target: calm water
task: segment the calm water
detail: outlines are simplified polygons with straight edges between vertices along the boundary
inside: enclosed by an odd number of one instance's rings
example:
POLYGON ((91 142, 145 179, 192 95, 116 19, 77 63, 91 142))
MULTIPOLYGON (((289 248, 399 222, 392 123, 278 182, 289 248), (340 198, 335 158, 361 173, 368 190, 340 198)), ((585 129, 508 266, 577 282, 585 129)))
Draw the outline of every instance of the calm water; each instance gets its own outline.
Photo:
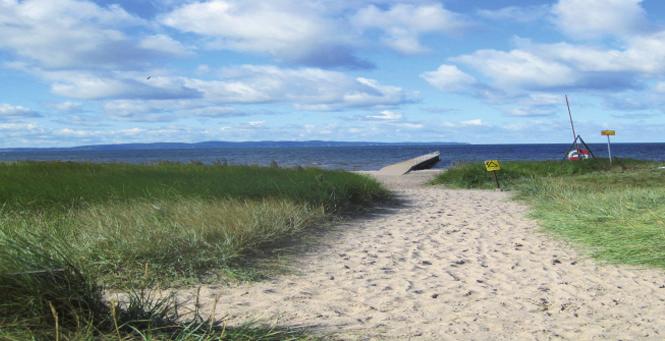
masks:
MULTIPOLYGON (((398 145, 351 147, 266 148, 235 148, 189 149, 95 151, 42 151, 0 152, 0 160, 52 160, 75 161, 144 163, 163 161, 189 162, 194 160, 209 163, 219 160, 234 164, 251 164, 268 165, 273 159, 281 166, 313 166, 325 168, 353 170, 376 170, 386 165, 434 151, 440 151, 442 160, 436 167, 445 168, 456 162, 465 161, 480 161, 488 159, 511 160, 547 160, 561 159, 569 144, 553 144, 531 145, 518 145, 398 145)), ((612 144, 613 155, 619 157, 665 161, 665 143, 641 144, 612 144)), ((607 157, 607 147, 603 144, 590 144, 592 151, 598 156, 607 157)))

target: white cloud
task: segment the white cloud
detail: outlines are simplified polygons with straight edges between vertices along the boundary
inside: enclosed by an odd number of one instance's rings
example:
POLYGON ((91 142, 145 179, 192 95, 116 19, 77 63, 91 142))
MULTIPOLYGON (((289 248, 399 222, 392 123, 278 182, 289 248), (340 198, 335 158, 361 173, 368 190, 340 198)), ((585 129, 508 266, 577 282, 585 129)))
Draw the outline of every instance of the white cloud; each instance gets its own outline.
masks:
POLYGON ((345 26, 338 20, 331 19, 335 16, 328 11, 330 4, 286 0, 268 1, 244 0, 212 0, 185 4, 164 15, 160 19, 161 23, 184 32, 194 33, 208 38, 206 47, 214 49, 228 49, 237 51, 267 53, 278 58, 315 66, 344 66, 360 68, 370 67, 370 64, 355 57, 351 47, 354 43, 354 37, 345 30, 345 26))
POLYGON ((487 79, 490 87, 510 93, 545 90, 564 89, 584 89, 605 90, 628 89, 637 87, 642 83, 652 79, 659 79, 665 77, 665 31, 627 38, 623 49, 616 49, 568 43, 538 44, 527 41, 520 41, 520 47, 509 51, 489 50, 480 50, 467 55, 451 58, 451 60, 467 65, 487 79))
POLYGON ((456 65, 441 64, 436 70, 423 73, 419 76, 438 89, 446 91, 456 91, 466 89, 476 83, 476 79, 460 70, 456 65))
POLYGON ((575 84, 578 76, 571 67, 561 62, 524 50, 515 49, 508 52, 493 50, 479 50, 471 54, 452 58, 453 61, 463 63, 473 68, 487 77, 499 88, 517 89, 524 88, 546 88, 568 86, 575 84))
POLYGON ((39 76, 51 81, 51 92, 62 96, 79 99, 112 99, 116 98, 127 99, 163 99, 196 98, 201 96, 200 92, 195 89, 186 86, 182 78, 167 76, 151 76, 149 80, 143 73, 123 72, 102 72, 72 71, 36 71, 39 76))
POLYGON ((378 81, 361 77, 353 78, 342 72, 325 70, 314 68, 281 68, 273 66, 259 65, 244 65, 246 66, 222 69, 220 80, 202 80, 190 79, 186 84, 203 92, 204 97, 230 103, 290 102, 297 108, 307 110, 334 110, 350 107, 365 107, 397 105, 415 100, 417 95, 407 92, 399 87, 382 84, 378 81))
POLYGON ((243 116, 247 114, 231 107, 223 105, 218 105, 205 100, 193 99, 184 99, 180 100, 116 100, 106 101, 103 105, 104 112, 109 116, 116 118, 137 121, 164 121, 197 117, 220 117, 243 116))
POLYGON ((247 123, 248 126, 252 128, 261 128, 265 126, 266 122, 267 121, 260 120, 262 121, 251 121, 247 123))
POLYGON ((461 127, 462 126, 466 126, 467 127, 471 126, 476 127, 485 125, 484 124, 482 120, 478 118, 476 119, 467 120, 460 122, 461 127))
POLYGON ((469 129, 485 127, 489 126, 483 121, 483 120, 479 118, 475 118, 475 119, 464 120, 456 122, 446 121, 440 124, 445 128, 465 128, 469 129))
POLYGON ((377 114, 371 115, 366 116, 366 118, 370 120, 387 121, 397 121, 402 119, 402 114, 398 112, 386 110, 382 111, 377 114))
POLYGON ((395 50, 409 54, 422 52, 428 50, 420 43, 420 35, 434 32, 453 33, 458 32, 468 24, 460 15, 446 9, 439 3, 417 5, 400 3, 396 4, 385 10, 381 9, 375 5, 371 5, 358 11, 351 20, 355 26, 361 29, 377 29, 383 33, 383 42, 395 50))
POLYGON ((342 107, 355 107, 378 106, 397 105, 415 101, 417 95, 407 92, 400 87, 381 84, 379 81, 362 77, 348 80, 348 86, 341 98, 341 103, 327 103, 331 108, 342 107))
POLYGON ((33 123, 0 123, 0 130, 5 131, 15 131, 19 133, 27 131, 33 131, 39 129, 37 125, 33 123))
POLYGON ((646 14, 641 5, 642 0, 559 0, 559 2, 553 6, 553 13, 555 17, 555 23, 560 30, 571 37, 577 39, 599 38, 610 35, 623 36, 631 34, 639 30, 646 21, 646 14))
MULTIPOLYGON (((147 26, 148 23, 137 17, 133 16, 117 5, 103 7, 87 1, 67 0, 27 0, 23 1, 11 0, 2 0, 0 4, 0 49, 6 49, 45 68, 67 68, 100 67, 126 68, 131 65, 142 65, 156 57, 171 55, 173 51, 167 51, 164 46, 155 46, 155 36, 148 37, 142 43, 136 40, 137 33, 127 34, 126 29, 147 26)), ((175 42, 171 41, 168 46, 173 49, 175 42)), ((164 43, 168 38, 164 36, 160 38, 164 43)))
POLYGON ((0 103, 0 118, 20 118, 37 117, 41 116, 37 112, 28 108, 19 105, 15 105, 7 104, 0 103))
POLYGON ((627 60, 626 64, 632 66, 632 69, 645 73, 656 74, 661 74, 665 72, 665 30, 649 34, 633 36, 628 41, 628 48, 623 51, 624 55, 627 60))
POLYGON ((286 5, 281 1, 257 3, 252 1, 227 1, 215 0, 203 2, 196 2, 183 5, 162 18, 162 22, 167 25, 188 32, 220 37, 224 39, 223 43, 229 47, 242 50, 269 52, 282 51, 298 43, 312 42, 326 30, 324 19, 306 12, 308 6, 286 5))
POLYGON ((76 128, 64 128, 55 130, 51 133, 55 136, 81 138, 94 138, 96 139, 101 138, 124 137, 122 138, 133 137, 138 137, 149 131, 143 128, 134 127, 131 128, 108 130, 74 129, 76 128))
POLYGON ((58 103, 52 105, 52 107, 56 110, 60 112, 72 113, 79 112, 83 109, 83 104, 78 102, 66 101, 58 103))
POLYGON ((145 72, 117 71, 113 72, 97 71, 50 71, 18 65, 13 66, 19 70, 31 73, 49 82, 53 93, 69 98, 93 100, 98 99, 139 100, 201 100, 200 105, 219 104, 256 104, 272 102, 286 103, 303 110, 338 110, 351 107, 374 107, 391 106, 418 101, 419 94, 406 91, 400 87, 382 84, 376 80, 360 77, 352 77, 343 72, 326 70, 318 68, 284 68, 268 65, 249 65, 225 68, 220 71, 213 71, 204 79, 173 75, 161 70, 145 72))
POLYGON ((658 82, 654 87, 655 92, 662 94, 665 94, 665 81, 660 81, 662 82, 658 82))
POLYGON ((521 117, 534 117, 551 116, 557 113, 548 108, 530 107, 514 107, 506 110, 506 114, 510 116, 521 117))
POLYGON ((339 2, 280 0, 269 1, 253 0, 210 0, 185 4, 162 16, 160 22, 168 26, 208 38, 205 43, 208 48, 227 49, 271 54, 280 59, 315 66, 348 66, 361 68, 372 66, 354 55, 354 49, 362 45, 367 32, 380 32, 383 42, 388 46, 404 53, 415 53, 427 50, 420 42, 421 35, 431 33, 457 33, 468 24, 462 16, 446 9, 439 3, 396 3, 392 1, 380 2, 381 8, 367 1, 339 2))
POLYGON ((524 23, 531 22, 544 18, 550 11, 550 6, 546 5, 533 5, 531 6, 509 6, 496 9, 483 9, 477 11, 478 15, 487 19, 499 21, 512 21, 524 23))
POLYGON ((412 122, 401 122, 396 124, 394 124, 398 127, 415 130, 419 130, 425 127, 426 126, 422 123, 412 122))
MULTIPOLYGON (((508 50, 482 49, 471 53, 449 58, 449 62, 457 65, 443 64, 439 69, 424 73, 420 76, 441 90, 461 92, 482 98, 508 115, 528 117, 552 115, 560 111, 560 96, 552 97, 551 92, 593 91, 617 110, 644 110, 644 103, 658 103, 653 99, 658 87, 647 85, 665 81, 665 30, 653 30, 654 26, 648 23, 640 0, 561 0, 551 7, 551 19, 563 33, 577 39, 612 38, 612 44, 603 39, 591 40, 581 43, 562 42, 556 43, 538 43, 522 38, 512 38, 516 47, 508 50), (466 73, 459 70, 458 65, 464 65, 466 73), (651 27, 652 31, 646 31, 644 27, 651 27)), ((477 13, 481 16, 497 20, 520 20, 526 7, 507 7, 497 10, 482 10, 477 13)), ((549 6, 536 6, 540 9, 545 9, 549 6)))
POLYGON ((370 130, 385 132, 390 131, 390 134, 398 133, 405 129, 411 131, 416 130, 420 130, 426 127, 424 123, 417 121, 407 120, 401 112, 390 110, 382 110, 377 113, 368 115, 360 115, 353 117, 356 119, 350 122, 362 122, 365 128, 358 128, 354 127, 353 129, 359 129, 363 132, 370 130))
POLYGON ((186 47, 181 43, 166 35, 162 34, 158 34, 154 35, 151 35, 144 38, 140 41, 139 46, 144 49, 156 51, 163 52, 167 54, 178 55, 186 55, 190 53, 186 47))

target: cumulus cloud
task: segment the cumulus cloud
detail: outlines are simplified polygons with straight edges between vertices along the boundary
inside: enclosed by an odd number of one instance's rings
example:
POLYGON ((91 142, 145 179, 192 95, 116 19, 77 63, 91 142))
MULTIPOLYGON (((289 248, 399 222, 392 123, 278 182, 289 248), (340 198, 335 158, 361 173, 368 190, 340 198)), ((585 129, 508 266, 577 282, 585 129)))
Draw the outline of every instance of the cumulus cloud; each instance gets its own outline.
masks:
POLYGON ((600 96, 609 107, 619 110, 642 110, 658 102, 651 99, 659 87, 648 85, 665 80, 665 30, 646 31, 646 14, 639 0, 561 0, 552 5, 501 8, 497 10, 480 10, 477 15, 488 19, 497 20, 530 21, 527 9, 536 9, 533 15, 542 16, 548 11, 555 26, 565 35, 584 42, 539 43, 520 38, 513 38, 515 47, 507 50, 483 49, 450 58, 436 70, 423 73, 421 77, 439 90, 459 92, 482 98, 489 103, 499 107, 506 115, 521 117, 550 116, 560 111, 560 93, 583 90, 600 96), (604 44, 602 38, 613 38, 616 44, 604 44), (465 66, 465 72, 459 70, 459 65, 465 66))
POLYGON ((225 117, 246 116, 247 112, 237 110, 229 106, 224 105, 220 105, 203 100, 190 100, 184 99, 182 100, 116 100, 106 101, 103 105, 104 112, 109 116, 115 118, 136 121, 164 121, 197 117, 212 117, 216 118, 225 117))
POLYGON ((37 117, 41 116, 39 113, 33 110, 19 105, 15 105, 7 104, 0 103, 0 118, 24 118, 37 117))
MULTIPOLYGON (((164 110, 175 103, 186 103, 193 110, 223 104, 287 103, 298 109, 320 111, 340 110, 346 108, 375 107, 386 107, 419 101, 419 93, 407 91, 397 86, 383 84, 376 80, 363 77, 353 77, 343 72, 304 67, 294 68, 285 68, 269 65, 245 65, 217 70, 212 70, 206 79, 175 75, 157 70, 148 77, 143 72, 125 71, 53 71, 21 66, 16 66, 21 70, 31 73, 49 82, 53 93, 70 98, 84 100, 112 100, 113 110, 118 116, 129 115, 128 109, 118 108, 118 102, 123 105, 133 104, 129 107, 137 113, 154 112, 160 107, 164 110), (146 101, 140 110, 136 110, 136 101, 146 101), (160 106, 154 104, 160 101, 165 104, 160 106)), ((222 114, 218 107, 206 115, 222 114)), ((178 104, 171 111, 182 106, 178 104)))
POLYGON ((455 34, 468 25, 467 20, 461 15, 446 9, 440 3, 419 1, 410 3, 400 3, 396 1, 306 2, 291 0, 262 1, 258 0, 209 0, 187 3, 161 16, 159 20, 164 25, 203 37, 207 48, 222 49, 269 54, 279 59, 304 65, 322 67, 333 67, 370 68, 374 65, 356 56, 356 50, 378 34, 385 45, 400 52, 410 54, 428 50, 421 42, 421 36, 428 34, 455 34))
POLYGON ((489 78, 496 87, 512 89, 541 89, 568 86, 575 83, 578 77, 573 68, 557 60, 525 50, 516 49, 507 52, 496 50, 479 50, 471 54, 459 56, 450 60, 465 64, 489 78))
POLYGON ((562 32, 575 39, 582 39, 597 38, 614 35, 619 36, 629 35, 641 29, 646 21, 646 12, 641 6, 642 0, 560 0, 553 7, 554 21, 556 25, 562 32))
POLYGON ((253 121, 247 122, 247 126, 252 129, 256 129, 265 127, 266 123, 266 121, 262 120, 258 121, 253 121))
POLYGON ((365 118, 369 120, 386 121, 397 121, 402 119, 402 114, 398 112, 386 110, 385 110, 375 114, 371 115, 367 115, 365 118))
POLYGON ((448 91, 456 91, 466 89, 476 84, 476 79, 472 76, 467 74, 460 70, 457 66, 453 65, 441 64, 436 70, 423 73, 419 76, 433 86, 441 90, 448 91))
POLYGON ((40 130, 38 126, 36 124, 32 123, 0 123, 0 130, 4 132, 10 132, 19 133, 27 131, 31 131, 40 130))
POLYGON ((140 40, 138 46, 141 48, 154 51, 162 52, 166 54, 171 54, 176 56, 180 55, 180 56, 189 54, 190 52, 183 44, 166 35, 162 34, 156 34, 147 36, 140 40))
POLYGON ((224 39, 223 43, 232 48, 237 48, 243 50, 256 50, 268 52, 286 49, 297 43, 312 41, 327 30, 324 19, 313 13, 308 14, 299 12, 307 8, 307 4, 299 8, 292 5, 284 5, 283 1, 258 3, 251 1, 228 1, 214 0, 205 2, 197 2, 186 4, 163 17, 162 22, 167 25, 188 32, 220 37, 224 39))
POLYGON ((483 120, 479 118, 475 118, 475 119, 464 120, 456 122, 446 121, 440 124, 445 128, 465 128, 470 129, 487 127, 488 126, 483 120))
POLYGON ((546 93, 532 93, 521 98, 516 99, 510 106, 503 108, 504 113, 510 116, 523 117, 534 117, 551 116, 561 112, 563 109, 563 99, 561 95, 546 93))
MULTIPOLYGON (((30 146, 34 146, 36 140, 40 145, 47 146, 76 146, 94 144, 137 143, 146 143, 158 141, 184 141, 191 142, 204 140, 213 138, 219 138, 220 130, 201 127, 195 128, 177 125, 156 125, 147 126, 108 127, 103 129, 91 127, 78 127, 70 126, 48 128, 35 126, 31 134, 33 141, 25 142, 20 140, 16 141, 16 145, 26 144, 30 146)), ((1 123, 0 130, 3 130, 1 123)))
POLYGON ((140 32, 134 31, 127 33, 130 28, 139 29, 150 24, 128 13, 118 5, 103 7, 87 1, 69 0, 5 0, 0 2, 0 49, 5 49, 22 58, 35 63, 44 68, 79 68, 88 67, 127 68, 131 66, 144 65, 154 58, 171 56, 184 53, 173 39, 163 35, 149 35, 142 38, 140 32))
POLYGON ((641 86, 641 82, 662 77, 665 70, 665 31, 626 38, 624 48, 618 49, 567 43, 541 44, 529 42, 522 42, 520 47, 508 51, 492 50, 480 50, 472 53, 451 58, 451 60, 469 66, 488 80, 493 87, 513 91, 572 89, 615 90, 636 88, 641 86))
MULTIPOLYGON (((364 122, 365 126, 365 131, 359 131, 358 134, 362 133, 369 129, 382 132, 390 131, 392 134, 401 132, 405 130, 412 131, 422 130, 426 127, 423 122, 406 119, 403 113, 391 110, 383 110, 376 113, 367 115, 359 115, 355 117, 356 121, 364 122)), ((354 127, 353 129, 358 129, 354 127)))
MULTIPOLYGON (((551 107, 534 100, 534 93, 557 91, 593 90, 598 92, 635 90, 642 88, 651 81, 663 79, 665 72, 665 30, 648 32, 641 30, 646 16, 640 0, 560 0, 551 7, 552 20, 562 32, 570 36, 581 39, 601 38, 611 36, 621 43, 612 45, 600 44, 596 41, 581 43, 562 42, 556 43, 538 43, 519 38, 513 39, 516 47, 508 50, 484 49, 450 58, 436 70, 430 71, 420 75, 430 84, 442 90, 463 92, 482 97, 494 102, 509 99, 514 102, 519 102, 520 106, 506 113, 515 116, 546 116, 552 113, 551 107), (456 65, 463 65, 472 72, 464 73, 456 65)), ((494 19, 517 20, 526 7, 508 7, 497 10, 481 10, 478 15, 494 19)))
POLYGON ((550 11, 550 6, 546 5, 533 5, 531 6, 509 6, 496 9, 482 9, 477 11, 477 13, 480 17, 491 20, 500 21, 511 21, 523 23, 531 22, 542 19, 548 15, 550 11))
POLYGON ((420 35, 428 33, 438 32, 447 33, 457 33, 468 24, 460 15, 446 9, 439 3, 423 4, 417 5, 400 3, 384 10, 372 4, 358 11, 351 20, 356 27, 363 29, 375 29, 382 32, 382 40, 388 46, 400 52, 410 54, 422 52, 428 50, 420 43, 420 35))
POLYGON ((186 86, 181 78, 166 76, 152 76, 149 80, 142 74, 122 72, 108 72, 64 71, 38 71, 39 75, 52 82, 51 89, 53 93, 66 97, 80 99, 163 99, 196 98, 201 97, 201 93, 196 89, 186 86))
POLYGON ((69 101, 65 101, 63 102, 57 103, 50 106, 59 112, 68 113, 74 113, 79 112, 83 110, 83 104, 78 102, 69 101))
POLYGON ((361 77, 351 77, 345 73, 315 68, 280 68, 275 66, 259 65, 247 65, 239 67, 226 68, 221 71, 221 80, 210 80, 190 79, 187 84, 203 92, 205 97, 231 103, 291 102, 297 108, 308 110, 335 110, 343 108, 397 105, 417 100, 417 94, 408 92, 397 86, 385 85, 375 80, 361 77))
POLYGON ((206 47, 243 51, 267 53, 279 58, 308 65, 329 67, 346 66, 357 68, 371 68, 371 64, 356 57, 351 48, 353 38, 343 33, 343 26, 328 17, 324 4, 296 1, 211 0, 202 2, 195 2, 183 5, 162 16, 160 20, 163 24, 185 32, 193 33, 209 38, 206 47))
POLYGON ((467 120, 460 122, 460 125, 465 126, 483 126, 484 124, 482 120, 478 118, 476 119, 467 120))
POLYGON ((146 129, 135 127, 134 128, 130 128, 114 130, 100 130, 82 129, 64 128, 55 130, 51 133, 55 136, 69 137, 82 138, 90 138, 113 137, 135 137, 140 135, 146 132, 146 129))

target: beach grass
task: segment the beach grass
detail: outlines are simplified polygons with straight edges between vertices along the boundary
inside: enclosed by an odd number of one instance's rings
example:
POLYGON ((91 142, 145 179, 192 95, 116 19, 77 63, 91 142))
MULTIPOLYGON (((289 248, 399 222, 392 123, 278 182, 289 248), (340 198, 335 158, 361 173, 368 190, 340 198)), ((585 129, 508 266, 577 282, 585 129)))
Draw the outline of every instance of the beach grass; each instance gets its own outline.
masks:
POLYGON ((139 333, 155 333, 147 339, 298 339, 310 337, 299 331, 254 326, 238 327, 234 329, 202 328, 214 322, 158 317, 165 310, 177 310, 172 304, 155 307, 145 304, 116 308, 103 300, 103 291, 109 287, 130 291, 157 286, 164 287, 240 277, 253 271, 247 268, 247 260, 251 255, 265 253, 281 241, 298 238, 305 229, 369 207, 378 201, 389 199, 390 194, 375 181, 366 176, 344 172, 313 169, 164 163, 152 165, 104 164, 59 162, 0 163, 0 338, 42 338, 46 335, 60 335, 65 339, 104 338, 107 334, 116 339, 144 338, 139 333))
POLYGON ((162 295, 162 290, 153 291, 149 288, 127 289, 121 302, 108 300, 104 294, 104 284, 99 282, 94 273, 84 273, 68 245, 41 238, 29 231, 19 236, 14 236, 11 243, 3 244, 3 256, 11 254, 12 258, 3 258, 0 267, 0 339, 7 340, 206 340, 315 340, 320 338, 310 335, 307 330, 263 325, 250 322, 239 326, 227 327, 223 322, 205 318, 197 311, 181 314, 174 294, 162 295), (18 269, 39 269, 27 271, 15 271, 18 269))
MULTIPOLYGON (((501 163, 501 169, 497 174, 501 184, 510 188, 518 183, 522 183, 526 180, 535 178, 568 177, 608 171, 620 172, 638 169, 646 166, 649 162, 627 159, 616 160, 611 166, 607 159, 590 159, 583 162, 571 162, 563 160, 529 161, 510 161, 501 163)), ((497 187, 495 181, 491 173, 486 171, 483 162, 467 162, 454 165, 438 176, 433 180, 433 184, 444 184, 450 187, 461 188, 481 188, 488 189, 497 187)))
MULTIPOLYGON (((612 166, 605 158, 578 162, 560 161, 504 162, 501 177, 506 187, 515 191, 515 198, 532 206, 531 214, 546 229, 579 245, 591 255, 600 260, 612 263, 650 266, 665 268, 665 190, 665 170, 657 168, 664 165, 657 162, 630 160, 616 160, 612 166)), ((494 179, 484 170, 482 163, 457 165, 435 179, 435 183, 458 188, 492 188, 494 179)))

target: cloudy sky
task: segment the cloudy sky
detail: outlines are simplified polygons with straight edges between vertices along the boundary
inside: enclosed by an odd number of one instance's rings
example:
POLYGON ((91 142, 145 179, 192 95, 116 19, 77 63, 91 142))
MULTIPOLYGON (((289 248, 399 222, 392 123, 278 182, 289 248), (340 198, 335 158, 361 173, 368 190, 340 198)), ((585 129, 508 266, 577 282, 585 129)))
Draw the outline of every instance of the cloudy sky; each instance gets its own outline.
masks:
POLYGON ((0 0, 0 147, 39 146, 68 146, 85 144, 164 141, 251 140, 433 141, 453 141, 477 143, 550 143, 571 141, 563 95, 568 93, 580 133, 589 141, 602 141, 599 130, 609 128, 618 130, 617 142, 665 142, 665 3, 661 0, 567 0, 549 1, 469 0, 417 1, 371 0, 217 0, 205 1, 147 0, 0 0))

